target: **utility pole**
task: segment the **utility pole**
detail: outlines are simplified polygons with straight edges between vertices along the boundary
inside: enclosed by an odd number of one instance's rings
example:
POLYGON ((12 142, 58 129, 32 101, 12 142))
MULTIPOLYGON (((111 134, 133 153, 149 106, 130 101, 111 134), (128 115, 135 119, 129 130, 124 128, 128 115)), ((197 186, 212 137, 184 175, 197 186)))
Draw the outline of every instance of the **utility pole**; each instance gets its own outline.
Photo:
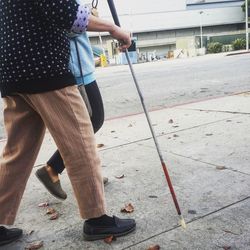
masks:
POLYGON ((248 52, 249 48, 249 40, 248 25, 248 0, 245 0, 245 10, 246 18, 245 16, 246 22, 246 49, 248 52))

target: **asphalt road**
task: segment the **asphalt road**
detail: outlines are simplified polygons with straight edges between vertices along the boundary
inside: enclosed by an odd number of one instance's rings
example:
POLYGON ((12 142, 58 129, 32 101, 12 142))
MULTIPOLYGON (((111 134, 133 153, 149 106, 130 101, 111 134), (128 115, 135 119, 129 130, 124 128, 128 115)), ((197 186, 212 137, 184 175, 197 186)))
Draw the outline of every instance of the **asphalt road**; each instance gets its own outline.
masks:
MULTIPOLYGON (((166 107, 216 97, 250 90, 250 54, 246 54, 230 56, 225 56, 223 53, 218 55, 208 55, 201 57, 153 62, 134 65, 134 67, 144 98, 146 104, 149 110, 166 107)), ((141 104, 134 84, 128 66, 123 65, 121 66, 115 66, 104 68, 97 68, 96 73, 97 79, 104 103, 105 109, 105 118, 109 119, 120 116, 125 116, 134 113, 142 112, 141 104)), ((2 114, 0 117, 0 138, 4 137, 3 122, 2 114)), ((0 107, 2 110, 2 101, 0 101, 0 107)))
MULTIPOLYGON (((222 54, 218 55, 210 55, 188 59, 171 60, 133 65, 146 103, 149 110, 171 106, 220 96, 228 95, 239 92, 250 91, 250 54, 227 56, 222 54)), ((138 95, 129 70, 127 66, 117 66, 106 68, 97 68, 97 78, 104 102, 106 119, 141 112, 142 110, 138 95)))

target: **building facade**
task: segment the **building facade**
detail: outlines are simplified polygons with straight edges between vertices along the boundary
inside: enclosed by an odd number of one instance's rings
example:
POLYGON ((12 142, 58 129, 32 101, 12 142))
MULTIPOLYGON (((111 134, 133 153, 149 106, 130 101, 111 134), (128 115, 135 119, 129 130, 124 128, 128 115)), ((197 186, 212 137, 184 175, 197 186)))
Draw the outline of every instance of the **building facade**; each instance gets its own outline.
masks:
MULTIPOLYGON (((137 48, 141 55, 144 53, 153 53, 160 57, 166 57, 171 52, 177 49, 182 43, 183 39, 193 39, 193 47, 200 46, 201 31, 204 40, 205 37, 204 45, 210 37, 223 36, 234 36, 240 34, 244 34, 244 27, 245 18, 241 6, 245 2, 238 0, 156 0, 152 1, 140 0, 114 0, 121 23, 124 28, 130 30, 137 41, 137 48)), ((106 0, 99 3, 100 17, 107 19, 112 20, 106 0)), ((90 33, 92 44, 100 44, 97 33, 90 33)), ((106 46, 106 41, 110 39, 109 34, 102 34, 102 38, 104 42, 104 46, 106 46)))

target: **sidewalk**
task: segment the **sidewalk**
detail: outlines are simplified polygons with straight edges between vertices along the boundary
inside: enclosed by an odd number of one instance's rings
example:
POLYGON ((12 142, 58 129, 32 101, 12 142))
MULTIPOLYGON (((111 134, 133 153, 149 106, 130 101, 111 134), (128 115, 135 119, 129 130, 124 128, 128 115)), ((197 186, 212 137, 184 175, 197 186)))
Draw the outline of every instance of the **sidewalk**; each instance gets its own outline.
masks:
MULTIPOLYGON (((79 215, 66 172, 62 176, 62 184, 69 197, 65 202, 58 201, 47 192, 34 176, 37 167, 45 162, 55 149, 52 138, 47 135, 27 187, 15 226, 23 228, 26 235, 19 241, 11 245, 0 248, 6 250, 24 249, 30 241, 42 240, 44 244, 43 249, 57 250, 61 249, 70 250, 91 249, 95 250, 118 249, 146 250, 152 245, 160 245, 161 249, 175 250, 238 249, 246 250, 250 248, 250 156, 249 152, 250 138, 250 92, 242 94, 209 100, 156 111, 150 113, 151 119, 158 137, 159 143, 168 167, 182 212, 187 224, 188 229, 184 230, 178 226, 178 217, 176 213, 146 121, 144 114, 137 115, 106 121, 102 129, 97 135, 97 143, 104 144, 100 151, 103 167, 104 175, 109 177, 110 183, 105 189, 110 214, 115 214, 122 217, 134 217, 138 223, 136 232, 126 237, 119 238, 109 246, 102 241, 92 242, 84 242, 82 238, 82 222, 79 215), (37 206, 42 202, 47 202, 61 214, 57 220, 51 221, 45 214, 46 210, 37 206), (134 212, 129 215, 120 214, 120 210, 126 203, 132 203, 135 208, 134 212), (124 175, 122 179, 115 178, 124 175), (29 236, 31 230, 35 231, 29 236)), ((0 146, 3 147, 5 142, 1 142, 0 146)))

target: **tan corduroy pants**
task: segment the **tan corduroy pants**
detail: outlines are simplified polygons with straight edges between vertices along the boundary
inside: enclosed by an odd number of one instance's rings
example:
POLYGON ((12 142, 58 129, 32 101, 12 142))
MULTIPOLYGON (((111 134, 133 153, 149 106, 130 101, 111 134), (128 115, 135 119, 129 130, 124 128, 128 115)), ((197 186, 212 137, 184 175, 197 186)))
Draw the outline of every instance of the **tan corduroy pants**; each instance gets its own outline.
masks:
POLYGON ((105 204, 104 191, 102 179, 100 161, 97 154, 93 131, 89 116, 85 105, 76 86, 71 86, 59 90, 38 94, 18 94, 14 96, 4 98, 4 119, 7 136, 7 141, 0 162, 0 224, 10 225, 14 223, 18 208, 28 179, 40 148, 45 132, 45 126, 49 130, 62 156, 76 197, 82 218, 86 218, 99 217, 105 213, 105 204))

